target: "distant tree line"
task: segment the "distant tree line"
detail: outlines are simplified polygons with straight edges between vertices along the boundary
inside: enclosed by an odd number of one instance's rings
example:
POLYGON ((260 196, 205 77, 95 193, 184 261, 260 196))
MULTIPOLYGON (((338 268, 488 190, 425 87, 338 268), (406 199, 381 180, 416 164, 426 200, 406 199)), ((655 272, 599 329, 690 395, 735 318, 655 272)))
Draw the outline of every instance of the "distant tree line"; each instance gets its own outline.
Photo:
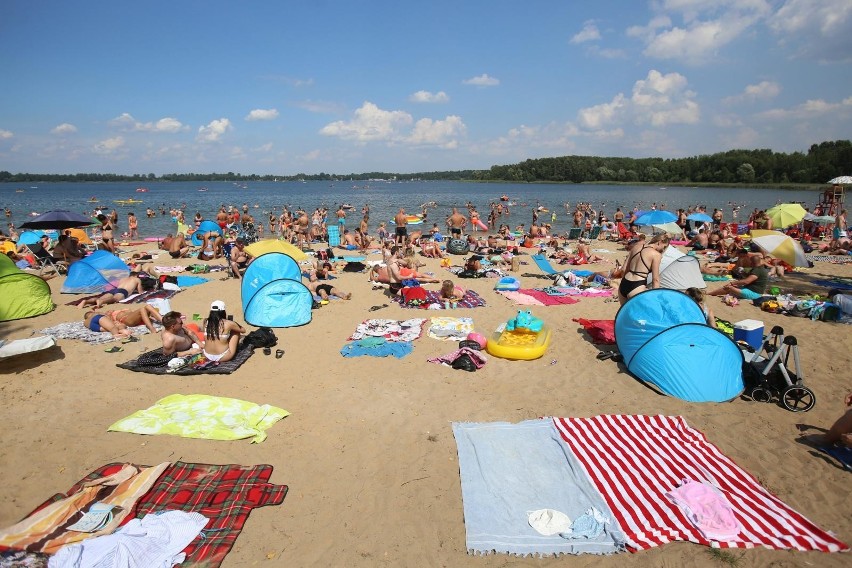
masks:
POLYGON ((848 139, 811 145, 807 153, 778 153, 768 149, 748 150, 731 150, 726 152, 678 159, 574 156, 532 159, 511 165, 496 165, 487 170, 438 171, 403 174, 384 172, 333 174, 260 175, 235 173, 175 173, 158 176, 152 173, 127 175, 88 173, 66 174, 41 174, 0 172, 0 182, 109 182, 198 181, 334 181, 383 179, 410 180, 462 180, 485 181, 586 183, 595 182, 652 183, 685 184, 689 183, 750 184, 821 184, 838 175, 852 175, 852 143, 848 139))
POLYGON ((608 158, 588 156, 570 156, 527 160, 518 164, 493 166, 488 170, 474 172, 474 179, 484 181, 540 182, 629 182, 677 183, 766 184, 823 184, 830 179, 842 175, 852 175, 852 143, 848 139, 812 145, 806 154, 795 152, 791 154, 773 152, 767 149, 751 150, 732 150, 716 154, 674 159, 650 158, 608 158))

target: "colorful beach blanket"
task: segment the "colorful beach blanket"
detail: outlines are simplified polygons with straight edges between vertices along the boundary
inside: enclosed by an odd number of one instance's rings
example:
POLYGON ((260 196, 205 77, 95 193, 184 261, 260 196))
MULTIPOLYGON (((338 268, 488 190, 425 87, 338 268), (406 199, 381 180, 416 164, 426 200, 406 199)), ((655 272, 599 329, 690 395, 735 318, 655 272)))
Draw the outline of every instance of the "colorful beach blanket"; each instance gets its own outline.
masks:
MULTIPOLYGON (((560 296, 552 295, 542 290, 534 289, 521 289, 517 291, 533 298, 545 306, 574 304, 580 301, 569 295, 560 296)), ((606 293, 610 294, 611 292, 606 293)))
MULTIPOLYGON (((426 298, 423 305, 419 306, 410 305, 405 303, 404 298, 400 295, 395 295, 390 299, 405 308, 419 308, 442 309, 446 308, 444 301, 440 295, 440 291, 425 290, 426 298)), ((455 305, 456 308, 472 308, 486 306, 486 301, 473 290, 467 290, 464 295, 455 305)))
MULTIPOLYGON (((142 303, 149 300, 160 299, 169 299, 179 292, 175 290, 164 290, 152 290, 137 294, 132 295, 118 303, 123 304, 142 303)), ((65 304, 65 305, 74 306, 85 300, 94 299, 99 297, 104 293, 100 293, 80 298, 77 298, 65 304)))
POLYGON ((428 333, 429 337, 444 341, 460 341, 466 339, 468 335, 474 331, 473 319, 468 317, 432 317, 428 333))
POLYGON ((759 545, 774 549, 816 550, 833 552, 849 550, 849 546, 823 530, 760 486, 756 480, 708 442, 702 433, 689 427, 682 417, 605 415, 588 418, 550 418, 511 424, 452 424, 458 448, 468 550, 475 553, 550 554, 565 552, 615 552, 623 548, 635 552, 674 541, 687 541, 717 548, 751 548, 759 545), (555 510, 577 523, 579 515, 593 508, 599 512, 597 526, 605 549, 584 549, 590 541, 571 539, 573 533, 543 535, 525 525, 529 511, 555 510), (702 517, 704 509, 684 510, 672 499, 687 480, 698 483, 723 503, 735 521, 732 533, 720 539, 708 538, 715 517, 702 517))
POLYGON ((172 372, 167 365, 167 362, 157 365, 143 365, 139 360, 163 354, 161 348, 144 353, 135 359, 115 365, 118 367, 138 372, 160 375, 172 374, 177 375, 218 374, 230 374, 237 370, 248 358, 252 356, 254 348, 250 345, 242 345, 232 360, 215 365, 208 366, 202 369, 197 369, 189 365, 172 372))
POLYGON ((355 331, 349 338, 349 340, 359 340, 369 337, 383 337, 390 342, 410 342, 419 338, 422 334, 422 327, 426 320, 425 318, 414 318, 402 321, 385 319, 370 319, 358 324, 355 331))
POLYGON ((689 427, 682 417, 652 416, 604 415, 588 418, 557 418, 553 420, 558 432, 608 505, 626 536, 628 550, 637 551, 680 540, 721 548, 749 548, 760 545, 773 549, 817 550, 828 552, 849 550, 847 545, 817 526, 762 487, 756 479, 727 457, 700 432, 689 427), (678 487, 687 479, 712 485, 727 500, 741 529, 737 535, 722 541, 709 539, 666 494, 678 487))
MULTIPOLYGON (((282 504, 289 487, 268 483, 274 468, 270 465, 217 465, 177 462, 167 466, 150 489, 129 509, 130 514, 125 517, 124 522, 160 511, 175 510, 200 513, 210 520, 199 537, 183 550, 187 555, 184 565, 218 568, 234 544, 253 508, 282 504)), ((114 474, 129 464, 113 463, 99 468, 74 485, 66 494, 56 494, 35 510, 38 511, 54 502, 81 491, 88 482, 114 474)))
POLYGON ((109 426, 108 431, 124 432, 148 435, 166 434, 189 438, 195 438, 219 440, 236 440, 250 438, 252 443, 261 443, 267 438, 266 429, 290 414, 286 410, 266 404, 261 405, 238 399, 197 394, 189 395, 174 394, 158 400, 154 405, 120 420, 109 426))
POLYGON ((413 350, 413 346, 411 342, 397 341, 388 341, 383 337, 368 337, 363 339, 346 344, 340 351, 341 355, 345 357, 371 356, 374 357, 385 357, 392 356, 400 359, 410 354, 413 350))
MULTIPOLYGON (((86 327, 82 321, 74 321, 60 324, 40 330, 36 334, 53 336, 56 339, 72 339, 84 341, 91 344, 103 344, 117 340, 110 332, 95 332, 86 327)), ((145 325, 128 328, 133 336, 138 336, 150 333, 145 325)))
POLYGON ((833 255, 829 255, 807 254, 806 259, 812 262, 818 261, 822 262, 826 262, 834 264, 843 264, 852 263, 852 256, 833 255))

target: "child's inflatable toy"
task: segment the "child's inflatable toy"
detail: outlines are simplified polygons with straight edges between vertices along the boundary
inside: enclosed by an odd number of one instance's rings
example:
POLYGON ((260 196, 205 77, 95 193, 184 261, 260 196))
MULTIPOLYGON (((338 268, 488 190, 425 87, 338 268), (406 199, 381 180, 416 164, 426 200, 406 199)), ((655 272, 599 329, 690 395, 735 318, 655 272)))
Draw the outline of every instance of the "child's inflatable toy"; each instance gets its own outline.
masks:
POLYGON ((531 360, 539 358, 547 351, 551 338, 551 329, 540 319, 535 317, 528 311, 519 311, 518 315, 498 327, 486 343, 486 351, 493 356, 513 360, 531 360))

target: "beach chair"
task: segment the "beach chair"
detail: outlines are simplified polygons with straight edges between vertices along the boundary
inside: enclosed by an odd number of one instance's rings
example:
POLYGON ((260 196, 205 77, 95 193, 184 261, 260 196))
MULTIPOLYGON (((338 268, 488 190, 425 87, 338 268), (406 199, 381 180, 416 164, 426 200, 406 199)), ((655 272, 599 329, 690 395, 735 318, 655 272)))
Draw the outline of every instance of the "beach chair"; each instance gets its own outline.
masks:
POLYGON ((548 259, 544 255, 540 254, 534 254, 536 255, 531 255, 531 257, 538 267, 546 274, 550 275, 559 274, 563 274, 563 271, 555 269, 550 263, 548 259))
POLYGON ((36 266, 42 273, 47 269, 53 270, 58 274, 63 274, 67 273, 67 264, 61 260, 50 255, 41 245, 35 244, 31 245, 27 243, 26 247, 31 252, 33 257, 36 261, 36 266))
POLYGON ((600 225, 596 225, 594 226, 593 226, 588 236, 589 241, 590 240, 594 240, 599 238, 601 233, 601 227, 600 225))
POLYGON ((566 238, 568 240, 577 240, 581 237, 582 233, 582 228, 576 227, 570 229, 568 234, 566 238))

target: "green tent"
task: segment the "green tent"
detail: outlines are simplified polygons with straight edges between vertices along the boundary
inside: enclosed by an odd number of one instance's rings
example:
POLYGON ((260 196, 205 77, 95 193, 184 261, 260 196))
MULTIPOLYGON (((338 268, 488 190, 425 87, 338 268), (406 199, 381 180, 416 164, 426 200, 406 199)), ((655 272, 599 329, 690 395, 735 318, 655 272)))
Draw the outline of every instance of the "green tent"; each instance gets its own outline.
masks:
POLYGON ((47 283, 40 277, 23 271, 17 268, 12 260, 4 254, 0 254, 0 322, 20 319, 37 316, 52 311, 55 307, 51 297, 51 290, 47 283))

